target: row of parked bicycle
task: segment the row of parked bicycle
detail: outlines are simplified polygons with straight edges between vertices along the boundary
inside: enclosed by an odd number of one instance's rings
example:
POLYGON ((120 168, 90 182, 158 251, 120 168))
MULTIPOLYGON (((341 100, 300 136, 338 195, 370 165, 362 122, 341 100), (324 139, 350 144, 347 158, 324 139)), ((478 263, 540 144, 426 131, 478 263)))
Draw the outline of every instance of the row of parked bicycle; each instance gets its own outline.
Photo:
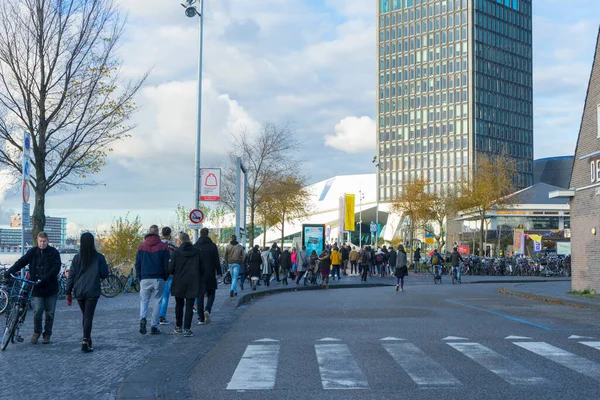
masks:
MULTIPOLYGON (((570 257, 566 257, 552 256, 545 258, 536 259, 523 257, 519 258, 509 258, 495 257, 497 258, 469 256, 464 258, 464 262, 461 263, 461 275, 481 275, 504 276, 543 276, 547 277, 554 276, 571 276, 571 266, 570 257)), ((451 269, 449 266, 445 265, 443 269, 443 274, 449 274, 451 269)), ((429 272, 433 273, 430 264, 426 264, 429 272)))

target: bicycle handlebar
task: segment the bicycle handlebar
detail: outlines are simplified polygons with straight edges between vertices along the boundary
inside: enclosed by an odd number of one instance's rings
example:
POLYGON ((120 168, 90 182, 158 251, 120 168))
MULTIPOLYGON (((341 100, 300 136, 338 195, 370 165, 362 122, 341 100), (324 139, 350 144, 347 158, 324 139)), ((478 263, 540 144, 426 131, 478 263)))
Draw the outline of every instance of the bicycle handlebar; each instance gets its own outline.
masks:
POLYGON ((34 285, 41 283, 41 280, 35 281, 28 280, 24 278, 22 278, 18 276, 16 276, 11 273, 10 275, 13 279, 26 282, 26 283, 30 283, 34 285))

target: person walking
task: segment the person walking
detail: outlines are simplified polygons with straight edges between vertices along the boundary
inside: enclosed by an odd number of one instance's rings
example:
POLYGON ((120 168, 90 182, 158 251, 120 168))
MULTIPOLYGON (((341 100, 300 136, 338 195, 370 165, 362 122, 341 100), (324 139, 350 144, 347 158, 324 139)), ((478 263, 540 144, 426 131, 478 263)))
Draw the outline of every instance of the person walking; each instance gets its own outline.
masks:
POLYGON ((457 279, 460 283, 461 280, 461 270, 459 264, 459 262, 463 262, 463 260, 461 256, 458 251, 457 247, 454 247, 450 257, 450 261, 452 268, 452 272, 453 274, 456 269, 457 279))
POLYGON ((303 245, 300 252, 297 252, 297 256, 296 260, 297 270, 298 271, 296 279, 296 284, 298 284, 302 278, 306 273, 309 266, 309 257, 306 251, 306 247, 307 246, 303 245))
POLYGON ((407 264, 408 262, 406 253, 403 245, 401 243, 398 247, 397 258, 395 265, 395 275, 397 279, 396 292, 403 291, 404 277, 408 275, 408 271, 407 264))
POLYGON ((139 245, 135 262, 136 275, 140 280, 140 324, 139 331, 142 335, 147 333, 147 317, 149 306, 151 299, 153 304, 150 333, 153 335, 161 333, 159 328, 160 308, 166 280, 168 276, 168 264, 170 257, 169 246, 165 243, 163 243, 158 235, 159 229, 157 225, 151 225, 143 243, 139 245))
POLYGON ((342 275, 349 275, 347 274, 347 270, 349 259, 349 255, 350 251, 349 250, 349 246, 344 243, 340 249, 341 259, 341 267, 342 275))
POLYGON ((280 248, 278 247, 277 243, 273 243, 270 251, 273 257, 275 264, 273 267, 273 271, 275 274, 276 280, 279 284, 281 280, 280 277, 280 270, 279 259, 282 252, 280 248))
POLYGON ((394 249, 393 245, 391 245, 389 250, 387 254, 387 262, 390 269, 390 274, 388 275, 392 276, 392 274, 395 274, 395 268, 397 260, 397 253, 394 249))
POLYGON ((331 267, 331 263, 330 254, 327 249, 324 249, 318 258, 319 262, 319 266, 321 277, 319 286, 322 287, 325 282, 325 289, 328 289, 329 275, 331 267))
POLYGON ((194 303, 200 294, 201 290, 201 284, 204 274, 204 268, 201 257, 201 251, 191 244, 189 235, 184 232, 180 232, 178 236, 177 243, 178 249, 174 250, 169 261, 169 272, 172 277, 171 295, 175 297, 176 304, 175 311, 175 321, 174 333, 179 334, 183 333, 184 338, 193 336, 191 329, 194 303))
POLYGON ((417 248, 414 253, 413 256, 414 266, 415 272, 421 272, 421 249, 419 248, 417 248))
POLYGON ((200 237, 193 246, 201 251, 200 257, 204 270, 204 277, 201 281, 201 287, 200 294, 197 300, 198 324, 201 325, 211 323, 211 313, 215 298, 217 286, 217 275, 220 279, 222 275, 222 271, 218 249, 215 243, 209 238, 209 230, 203 227, 200 231, 200 237), (206 297, 206 308, 203 302, 206 297))
POLYGON ((369 246, 365 246, 365 247, 362 251, 362 255, 360 261, 362 271, 361 272, 361 281, 363 282, 367 282, 367 277, 369 274, 371 267, 370 261, 371 259, 371 252, 369 246))
POLYGON ((259 245, 255 245, 248 253, 246 258, 248 267, 248 273, 250 277, 251 287, 252 290, 256 290, 258 282, 260 279, 262 272, 262 258, 260 250, 259 245))
POLYGON ((73 258, 65 288, 67 306, 72 306, 72 297, 75 296, 82 314, 83 337, 81 347, 82 352, 92 352, 93 350, 91 334, 94 315, 98 300, 101 294, 101 280, 108 276, 108 267, 105 256, 95 250, 94 237, 90 232, 84 232, 80 238, 80 249, 77 255, 73 258))
MULTIPOLYGON (((170 274, 165 282, 165 286, 161 303, 159 323, 161 325, 169 325, 169 322, 166 317, 168 308, 169 298, 171 294, 172 277, 170 274)), ((169 246, 170 257, 172 253, 177 247, 176 243, 172 242, 172 231, 170 227, 166 226, 161 229, 161 241, 166 244, 169 246)))
POLYGON ((237 286, 241 265, 243 261, 244 257, 244 249, 242 245, 237 241, 236 235, 232 235, 230 243, 226 246, 225 253, 225 260, 229 265, 229 270, 231 274, 232 278, 230 294, 230 297, 237 296, 237 286))
POLYGON ((351 269, 350 273, 351 275, 358 274, 358 270, 357 263, 359 254, 358 253, 355 246, 352 246, 352 250, 350 251, 349 256, 350 269, 351 269))
POLYGON ((332 276, 334 281, 336 278, 336 273, 339 281, 341 279, 340 270, 340 266, 342 262, 342 257, 339 251, 337 246, 334 246, 332 251, 330 257, 332 268, 332 276))
POLYGON ((41 334, 42 337, 42 344, 49 344, 52 333, 53 325, 58 294, 58 276, 62 264, 58 250, 53 247, 48 245, 49 242, 47 233, 42 231, 37 234, 37 246, 32 247, 27 253, 17 260, 14 265, 5 272, 5 276, 8 280, 11 274, 15 274, 26 266, 29 266, 30 281, 42 281, 37 285, 35 285, 32 292, 34 307, 34 314, 33 318, 34 326, 34 332, 30 340, 30 344, 37 344, 41 334), (42 320, 45 314, 44 326, 42 332, 42 320))
POLYGON ((288 248, 285 248, 281 254, 279 260, 280 272, 282 284, 288 286, 288 276, 292 267, 291 254, 288 248))
POLYGON ((265 285, 268 287, 270 286, 271 277, 275 268, 276 264, 274 259, 273 252, 266 246, 261 254, 262 262, 262 273, 264 280, 265 285))
POLYGON ((293 272, 296 276, 296 278, 298 274, 297 267, 297 252, 295 247, 292 247, 291 254, 291 267, 293 272))

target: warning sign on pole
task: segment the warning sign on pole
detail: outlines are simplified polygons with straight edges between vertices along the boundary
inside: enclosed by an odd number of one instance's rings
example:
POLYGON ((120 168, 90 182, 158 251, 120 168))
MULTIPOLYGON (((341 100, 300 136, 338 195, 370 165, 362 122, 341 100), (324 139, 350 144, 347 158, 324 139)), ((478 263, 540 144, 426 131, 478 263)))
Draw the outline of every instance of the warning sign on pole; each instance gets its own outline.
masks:
POLYGON ((200 182, 200 201, 220 201, 221 172, 220 168, 207 168, 205 169, 201 169, 200 182))

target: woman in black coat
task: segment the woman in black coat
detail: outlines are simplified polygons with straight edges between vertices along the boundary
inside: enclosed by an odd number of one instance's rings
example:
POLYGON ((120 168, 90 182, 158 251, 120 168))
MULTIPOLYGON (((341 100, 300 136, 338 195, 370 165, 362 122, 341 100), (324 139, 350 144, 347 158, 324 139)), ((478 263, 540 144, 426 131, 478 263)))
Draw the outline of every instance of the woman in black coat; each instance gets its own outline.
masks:
POLYGON ((82 352, 93 352, 91 334, 93 319, 98 299, 101 294, 101 280, 108 276, 108 268, 106 260, 104 256, 96 251, 94 243, 94 238, 91 233, 87 232, 81 235, 80 242, 80 251, 73 259, 69 272, 69 276, 67 280, 65 291, 67 295, 66 298, 68 306, 72 306, 72 292, 77 301, 82 313, 83 323, 83 329, 82 352))
POLYGON ((252 290, 256 290, 256 286, 262 274, 262 258, 260 250, 259 245, 255 245, 250 251, 247 255, 248 273, 251 279, 251 284, 252 290))
POLYGON ((191 329, 194 302, 201 292, 201 281, 203 278, 204 270, 201 258, 201 251, 192 246, 188 233, 180 232, 177 242, 178 249, 173 252, 169 264, 169 272, 173 277, 171 288, 171 295, 175 297, 176 301, 176 325, 173 332, 177 334, 182 333, 187 337, 193 336, 191 329), (184 315, 184 305, 185 307, 185 318, 184 315))

